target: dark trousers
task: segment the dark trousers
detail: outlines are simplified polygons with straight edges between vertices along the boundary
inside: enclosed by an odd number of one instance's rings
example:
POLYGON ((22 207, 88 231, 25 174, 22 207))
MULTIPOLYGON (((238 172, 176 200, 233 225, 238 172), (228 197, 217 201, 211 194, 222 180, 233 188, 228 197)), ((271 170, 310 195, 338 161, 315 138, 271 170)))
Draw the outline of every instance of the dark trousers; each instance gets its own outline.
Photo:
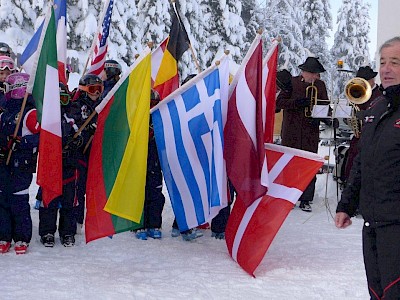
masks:
POLYGON ((58 226, 59 235, 62 237, 66 235, 76 235, 76 221, 74 215, 73 207, 75 194, 75 180, 71 180, 63 185, 63 194, 51 201, 48 207, 40 207, 39 212, 39 235, 43 236, 50 233, 54 235, 57 230, 57 217, 59 211, 59 228, 58 226))
POLYGON ((371 299, 383 299, 387 300, 400 299, 400 224, 392 224, 390 225, 373 228, 365 226, 363 228, 363 253, 369 291, 371 299))
POLYGON ((32 221, 30 213, 29 196, 29 189, 32 179, 32 173, 16 172, 13 169, 3 165, 0 169, 0 241, 4 241, 11 242, 13 239, 15 242, 20 241, 30 243, 32 236, 32 221))
POLYGON ((299 197, 299 201, 303 202, 304 201, 313 201, 315 190, 316 180, 317 180, 316 176, 315 176, 307 187, 304 191, 300 198, 299 197))
POLYGON ((77 223, 82 224, 83 224, 84 220, 85 210, 85 198, 86 192, 87 170, 87 162, 82 160, 81 160, 79 161, 78 162, 77 169, 76 190, 74 206, 73 211, 74 209, 74 216, 76 220, 77 223))
POLYGON ((144 228, 161 228, 162 222, 162 213, 165 202, 165 198, 162 192, 163 178, 161 167, 159 160, 155 139, 154 138, 149 140, 148 149, 147 167, 146 180, 145 192, 144 211, 144 228))

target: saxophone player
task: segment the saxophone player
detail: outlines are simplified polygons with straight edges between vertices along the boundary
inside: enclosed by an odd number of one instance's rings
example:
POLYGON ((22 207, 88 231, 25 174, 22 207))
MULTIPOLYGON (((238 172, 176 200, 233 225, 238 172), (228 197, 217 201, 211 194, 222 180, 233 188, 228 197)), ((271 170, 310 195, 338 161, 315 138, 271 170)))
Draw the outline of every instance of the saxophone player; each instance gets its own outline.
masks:
MULTIPOLYGON (((362 112, 370 107, 371 103, 377 98, 382 95, 382 93, 378 86, 375 82, 375 78, 379 72, 372 71, 374 70, 368 66, 364 66, 359 68, 356 74, 356 77, 362 78, 368 81, 372 89, 371 97, 367 102, 357 105, 360 112, 356 114, 358 118, 363 116, 362 112)), ((353 136, 350 142, 350 146, 348 152, 348 156, 345 168, 344 176, 345 183, 350 173, 351 168, 353 164, 353 161, 358 152, 357 145, 359 140, 359 136, 353 135, 353 136)))
MULTIPOLYGON (((306 91, 308 87, 313 86, 312 90, 318 93, 317 99, 328 100, 325 83, 320 78, 320 73, 325 72, 325 69, 316 57, 308 57, 304 63, 298 66, 300 70, 300 75, 291 78, 292 89, 288 91, 282 90, 277 99, 276 103, 277 109, 283 109, 282 134, 282 145, 312 152, 317 153, 319 141, 319 119, 314 119, 305 115, 305 110, 312 108, 310 96, 306 91)), ((314 196, 316 177, 315 177, 300 198, 300 207, 303 211, 312 212, 310 204, 313 200, 314 196)), ((329 104, 327 100, 317 104, 329 104)))

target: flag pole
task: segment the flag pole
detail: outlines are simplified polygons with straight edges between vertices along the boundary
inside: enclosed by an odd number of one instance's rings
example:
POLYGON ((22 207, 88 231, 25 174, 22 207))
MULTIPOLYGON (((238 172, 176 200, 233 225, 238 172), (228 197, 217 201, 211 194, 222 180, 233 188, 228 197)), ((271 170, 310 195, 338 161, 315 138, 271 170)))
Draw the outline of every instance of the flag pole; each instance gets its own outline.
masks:
MULTIPOLYGON (((25 109, 28 96, 28 92, 26 92, 24 96, 24 97, 19 114, 18 115, 16 126, 12 137, 13 139, 14 141, 18 133, 22 118, 23 113, 25 109)), ((6 165, 9 165, 10 160, 13 149, 9 149, 8 156, 6 161, 6 165)))
MULTIPOLYGON (((26 90, 21 107, 17 120, 16 126, 13 135, 13 140, 17 137, 21 122, 23 113, 24 112, 29 94, 32 90, 34 83, 36 75, 37 68, 39 57, 41 50, 43 43, 44 38, 47 30, 48 24, 51 18, 51 14, 52 12, 51 7, 55 4, 51 0, 50 5, 48 11, 46 15, 45 21, 40 38, 39 42, 38 49, 41 49, 36 54, 36 59, 34 65, 32 74, 36 74, 34 76, 30 76, 29 80, 27 84, 26 90)), ((6 161, 6 165, 9 165, 13 149, 9 149, 8 156, 6 161)))
POLYGON ((86 71, 90 60, 93 54, 95 46, 96 46, 97 42, 97 37, 99 33, 102 29, 102 25, 104 21, 105 16, 110 0, 107 0, 107 1, 104 6, 103 9, 99 24, 98 23, 98 28, 95 36, 94 37, 89 53, 88 57, 83 70, 82 75, 82 76, 84 75, 86 71))

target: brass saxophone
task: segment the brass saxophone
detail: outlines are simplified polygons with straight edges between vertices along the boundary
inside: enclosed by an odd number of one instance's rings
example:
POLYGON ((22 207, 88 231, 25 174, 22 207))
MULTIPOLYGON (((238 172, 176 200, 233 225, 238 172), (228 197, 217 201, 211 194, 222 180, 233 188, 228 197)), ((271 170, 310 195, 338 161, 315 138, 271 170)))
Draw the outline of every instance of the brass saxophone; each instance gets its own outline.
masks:
POLYGON ((357 112, 360 111, 359 105, 364 103, 368 101, 372 94, 372 89, 368 81, 364 79, 359 77, 355 77, 347 82, 345 86, 345 94, 348 100, 353 107, 351 119, 350 117, 349 121, 349 125, 352 129, 355 137, 359 138, 361 130, 362 124, 362 120, 359 120, 356 115, 357 112))

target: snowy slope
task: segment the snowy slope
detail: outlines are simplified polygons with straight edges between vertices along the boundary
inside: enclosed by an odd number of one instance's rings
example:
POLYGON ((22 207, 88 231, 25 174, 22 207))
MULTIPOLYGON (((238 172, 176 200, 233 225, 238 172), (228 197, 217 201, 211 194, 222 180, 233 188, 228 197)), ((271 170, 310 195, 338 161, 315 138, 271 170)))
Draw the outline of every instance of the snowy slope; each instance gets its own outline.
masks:
MULTIPOLYGON (((317 190, 312 213, 306 213, 297 208, 292 211, 275 239, 253 278, 246 273, 229 257, 225 242, 211 238, 210 230, 204 231, 204 237, 192 242, 185 242, 179 237, 174 239, 169 235, 173 219, 173 214, 168 198, 163 214, 163 228, 164 238, 160 240, 137 240, 130 231, 110 238, 104 238, 85 245, 84 235, 77 235, 77 245, 73 248, 64 248, 60 243, 57 235, 55 248, 45 248, 39 243, 38 228, 38 211, 32 209, 34 228, 33 238, 27 255, 16 256, 12 248, 9 253, 0 256, 1 265, 0 286, 1 299, 202 299, 363 299, 369 299, 361 252, 361 237, 362 219, 353 219, 353 226, 345 230, 336 230, 331 216, 336 208, 336 188, 330 173, 328 177, 328 203, 324 202, 327 174, 318 175, 317 190)), ((32 206, 37 187, 33 182, 30 193, 32 206)), ((328 152, 328 147, 321 147, 321 155, 328 152)))

